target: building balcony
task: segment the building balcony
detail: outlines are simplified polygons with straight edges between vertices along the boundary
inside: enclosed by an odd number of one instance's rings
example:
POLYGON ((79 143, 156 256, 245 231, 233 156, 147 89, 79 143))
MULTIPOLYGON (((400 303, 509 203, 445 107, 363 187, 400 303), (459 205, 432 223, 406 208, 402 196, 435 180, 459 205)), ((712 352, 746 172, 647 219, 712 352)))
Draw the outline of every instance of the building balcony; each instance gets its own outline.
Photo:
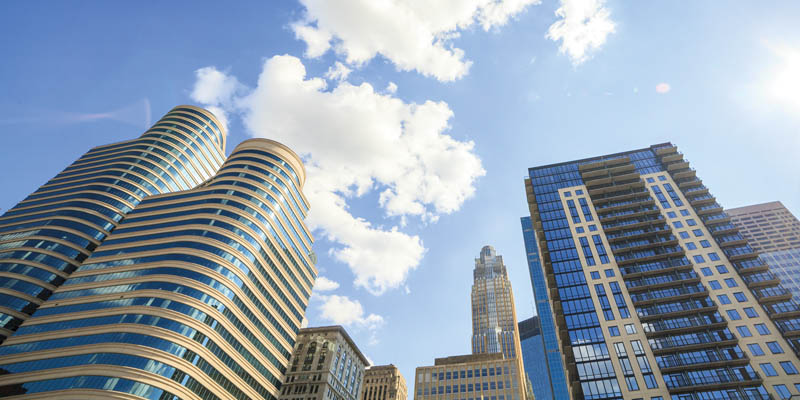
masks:
POLYGON ((714 235, 714 237, 720 247, 739 246, 745 245, 748 243, 746 239, 737 233, 722 235, 714 235))
POLYGON ((765 271, 763 272, 741 276, 749 288, 753 289, 754 288, 779 285, 781 280, 769 271, 765 271))
POLYGON ((715 202, 700 206, 695 208, 696 213, 700 216, 721 213, 723 210, 722 206, 715 202))
POLYGON ((730 261, 736 261, 751 258, 757 257, 758 255, 753 249, 746 245, 743 246, 730 248, 724 248, 723 251, 730 261))
POLYGON ((709 192, 708 188, 703 185, 699 185, 701 186, 696 186, 686 189, 688 190, 683 191, 685 195, 689 196, 691 194, 702 194, 709 193, 709 192))
POLYGON ((630 229, 639 228, 656 224, 664 224, 664 217, 660 215, 647 215, 647 216, 634 219, 628 219, 615 221, 610 223, 602 224, 602 226, 606 234, 625 229, 630 229))
POLYGON ((616 261, 619 266, 627 265, 639 262, 647 262, 659 260, 668 257, 682 256, 685 254, 685 250, 679 246, 675 246, 671 247, 659 247, 637 251, 632 251, 621 254, 615 254, 614 256, 616 261))
POLYGON ((684 372, 680 372, 669 374, 665 374, 663 377, 670 393, 691 392, 732 388, 747 385, 758 385, 762 383, 762 378, 751 367, 747 367, 729 368, 725 367, 713 369, 713 373, 702 375, 700 373, 684 372))
POLYGON ((692 197, 687 199, 692 207, 700 207, 709 204, 715 203, 717 201, 713 195, 707 193, 705 194, 701 194, 695 197, 692 197))
POLYGON ((753 258, 745 260, 732 262, 734 267, 740 274, 744 274, 760 272, 769 270, 769 265, 761 260, 760 258, 753 258))
POLYGON ((640 228, 630 229, 607 234, 606 237, 610 244, 618 243, 623 241, 632 240, 649 237, 657 235, 671 235, 671 231, 664 223, 658 223, 653 225, 640 228))
POLYGON ((716 313, 713 314, 697 315, 656 320, 651 322, 643 322, 642 326, 643 330, 647 337, 670 335, 677 333, 682 334, 700 330, 715 329, 723 328, 727 326, 727 322, 723 317, 716 313))
POLYGON ((786 301, 792 299, 792 292, 780 286, 774 286, 751 291, 759 302, 761 304, 773 302, 786 301))
POLYGON ((591 197, 595 207, 599 207, 604 204, 611 202, 624 201, 635 197, 639 197, 644 195, 649 196, 649 192, 643 187, 640 188, 623 190, 620 190, 591 197))
POLYGON ((800 305, 791 300, 785 302, 779 303, 775 303, 763 305, 764 309, 770 317, 771 319, 776 320, 786 318, 791 318, 800 316, 800 305))
POLYGON ((699 369, 706 369, 730 366, 747 365, 750 360, 746 354, 737 346, 725 348, 704 349, 702 352, 688 352, 668 354, 656 357, 656 362, 662 374, 678 372, 686 370, 699 369))
POLYGON ((676 178, 676 182, 681 191, 686 192, 684 191, 690 188, 700 186, 702 185, 702 181, 699 179, 695 177, 689 177, 687 178, 678 180, 676 178))
POLYGON ((632 279, 644 276, 656 275, 687 270, 691 270, 693 266, 686 258, 677 258, 676 259, 664 260, 621 267, 619 269, 625 279, 632 279))
POLYGON ((712 225, 728 223, 732 220, 727 214, 723 213, 716 214, 702 215, 700 217, 707 226, 712 225))
POLYGON ((629 292, 636 292, 649 290, 681 284, 696 283, 700 282, 700 277, 693 271, 681 273, 677 272, 641 278, 637 279, 625 280, 625 284, 629 292))
POLYGON ((685 299, 703 297, 708 296, 708 291, 705 287, 698 285, 689 286, 687 285, 676 287, 672 287, 665 289, 661 289, 643 292, 631 293, 630 295, 632 303, 635 307, 653 304, 657 302, 673 302, 685 299))
POLYGON ((681 154, 677 152, 677 147, 675 146, 670 146, 666 147, 662 147, 654 150, 655 154, 662 157, 670 155, 679 154, 681 154))
MULTIPOLYGON (((687 161, 683 160, 683 156, 675 155, 670 158, 674 159, 673 162, 669 162, 666 166, 666 170, 671 173, 674 171, 683 169, 687 169, 691 166, 687 161)), ((662 164, 665 164, 663 160, 662 159, 662 164)))
POLYGON ((787 320, 778 320, 774 322, 782 334, 786 337, 796 337, 800 336, 800 320, 796 319, 791 319, 787 320))
POLYGON ((642 217, 648 215, 660 214, 660 210, 653 205, 650 206, 644 205, 639 207, 619 210, 611 212, 606 212, 598 215, 600 222, 604 224, 613 222, 622 219, 642 217))
POLYGON ((726 329, 721 330, 697 332, 681 335, 668 336, 652 338, 648 339, 651 349, 655 355, 660 355, 674 353, 720 346, 720 347, 737 345, 738 339, 726 329))
POLYGON ((638 240, 634 240, 630 239, 624 242, 619 242, 611 243, 610 247, 613 252, 618 253, 629 252, 648 249, 649 248, 667 246, 676 246, 678 243, 678 239, 671 235, 667 236, 657 236, 645 237, 638 240))
POLYGON ((718 307, 711 299, 705 298, 679 302, 669 303, 660 303, 643 307, 636 307, 636 313, 641 321, 647 321, 657 319, 662 319, 694 314, 714 312, 718 310, 718 307))
POLYGON ((589 195, 593 198, 596 196, 612 193, 620 191, 639 189, 644 189, 645 185, 641 179, 637 179, 633 180, 630 180, 626 182, 618 181, 611 183, 606 186, 602 186, 597 188, 589 189, 589 195))
POLYGON ((708 228, 712 235, 723 235, 733 233, 738 233, 739 229, 735 225, 728 223, 724 224, 719 224, 713 225, 708 228))
POLYGON ((691 178, 696 178, 696 171, 688 166, 687 162, 687 166, 683 168, 674 170, 675 171, 670 171, 671 176, 672 174, 673 179, 677 181, 682 179, 691 178))
POLYGON ((611 212, 628 208, 633 208, 639 206, 650 206, 654 205, 654 200, 649 196, 639 196, 629 199, 613 202, 609 202, 605 203, 600 206, 596 206, 596 210, 598 214, 607 212, 611 212))

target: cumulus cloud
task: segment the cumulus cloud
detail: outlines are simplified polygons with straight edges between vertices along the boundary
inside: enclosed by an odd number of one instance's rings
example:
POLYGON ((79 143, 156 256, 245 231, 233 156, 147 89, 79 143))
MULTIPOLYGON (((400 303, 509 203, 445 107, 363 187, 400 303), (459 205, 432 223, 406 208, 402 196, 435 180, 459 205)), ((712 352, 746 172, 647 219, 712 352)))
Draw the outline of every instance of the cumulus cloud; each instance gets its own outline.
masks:
POLYGON ((321 56, 332 48, 338 54, 344 57, 347 63, 356 66, 364 64, 379 54, 391 61, 399 70, 406 71, 414 70, 426 76, 431 76, 441 81, 452 81, 463 77, 469 70, 472 61, 464 59, 464 51, 453 46, 452 39, 457 38, 461 31, 475 25, 487 30, 505 25, 509 20, 540 0, 421 0, 399 1, 349 0, 334 1, 324 0, 300 0, 306 9, 305 18, 291 25, 296 37, 307 44, 305 55, 312 58, 321 56))
POLYGON ((656 85, 655 89, 657 93, 662 94, 668 93, 671 89, 671 86, 667 83, 662 82, 656 85))
POLYGON ((321 302, 319 309, 322 319, 335 324, 360 328, 366 328, 372 330, 379 328, 384 324, 384 320, 382 316, 372 313, 365 315, 363 307, 359 301, 350 299, 346 296, 334 295, 315 295, 321 302))
POLYGON ((346 80, 352 70, 337 60, 334 65, 330 67, 325 75, 326 78, 333 80, 346 80))
POLYGON ((322 276, 318 276, 316 280, 313 289, 314 292, 320 292, 331 291, 340 287, 339 283, 322 276))
POLYGON ((323 78, 307 77, 305 67, 298 58, 286 55, 272 57, 266 61, 255 88, 235 100, 236 110, 251 135, 269 138, 284 143, 303 157, 308 177, 304 190, 312 206, 307 222, 310 227, 335 244, 330 255, 348 266, 355 275, 354 284, 376 295, 403 285, 410 271, 417 267, 426 249, 418 236, 405 233, 396 226, 383 226, 387 219, 377 224, 353 214, 347 204, 351 199, 375 192, 386 219, 396 217, 402 228, 405 217, 414 216, 428 222, 436 221, 439 216, 457 211, 474 192, 474 181, 485 173, 471 141, 460 141, 447 134, 453 113, 445 102, 406 103, 388 93, 381 93, 366 82, 356 86, 341 80, 331 90, 323 78))
POLYGON ((552 24, 549 28, 546 37, 554 41, 561 41, 560 52, 568 55, 572 61, 573 65, 578 65, 589 59, 592 52, 598 50, 606 41, 608 35, 615 32, 615 24, 610 17, 610 11, 604 7, 605 0, 560 0, 561 6, 555 12, 561 19, 552 24))

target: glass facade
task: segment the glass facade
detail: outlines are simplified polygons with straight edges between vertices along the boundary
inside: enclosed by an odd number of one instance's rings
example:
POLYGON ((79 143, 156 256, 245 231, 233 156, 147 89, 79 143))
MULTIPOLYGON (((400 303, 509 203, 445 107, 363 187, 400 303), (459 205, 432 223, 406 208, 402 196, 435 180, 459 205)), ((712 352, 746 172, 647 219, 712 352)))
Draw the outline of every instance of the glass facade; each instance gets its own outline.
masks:
POLYGON ((800 322, 800 308, 748 242, 675 147, 667 142, 644 149, 529 169, 526 185, 531 215, 531 235, 541 252, 543 283, 555 321, 557 342, 563 351, 572 398, 597 399, 638 398, 707 399, 754 399, 779 398, 784 390, 795 390, 793 374, 798 361, 800 322), (766 349, 771 349, 773 360, 787 363, 783 371, 763 375, 757 363, 765 357, 766 349), (782 348, 793 348, 791 355, 782 348))
MULTIPOLYGON (((69 274, 30 318, 0 347, 0 397, 16 392, 35 393, 66 389, 101 389, 137 395, 144 398, 277 399, 279 391, 316 276, 311 249, 312 239, 303 222, 309 207, 301 192, 305 177, 299 158, 286 147, 263 138, 242 142, 222 164, 222 155, 191 144, 188 138, 173 137, 172 143, 183 143, 183 150, 198 150, 185 157, 196 164, 175 169, 186 173, 183 180, 160 180, 169 191, 151 192, 142 188, 142 196, 115 221, 114 231, 99 239, 97 245, 69 274), (204 181, 187 180, 195 175, 204 181), (47 372, 47 381, 38 377, 47 372)), ((179 106, 141 138, 169 135, 184 118, 196 123, 205 121, 204 112, 179 106)), ((216 126, 206 125, 207 131, 192 131, 194 139, 222 146, 225 138, 216 126)), ((136 139, 115 150, 107 146, 89 151, 102 159, 139 143, 136 139)), ((145 162, 157 147, 152 143, 136 151, 145 162)), ((124 171, 132 171, 139 167, 131 165, 124 171)))
POLYGON ((534 395, 536 399, 553 399, 551 380, 548 368, 541 368, 548 365, 545 355, 545 350, 540 328, 539 317, 535 316, 519 323, 520 338, 525 371, 527 380, 530 382, 534 395))
POLYGON ((147 196, 186 190, 198 185, 212 176, 223 163, 225 151, 225 134, 211 114, 204 110, 188 106, 181 106, 173 109, 138 139, 93 148, 59 174, 0 217, 0 287, 7 290, 0 298, 0 343, 24 321, 83 263, 126 216, 147 196))
POLYGON ((549 299, 547 287, 541 267, 536 239, 530 217, 521 217, 521 223, 526 252, 528 265, 540 328, 541 338, 544 348, 544 360, 554 398, 569 398, 561 349, 557 337, 555 325, 549 299))

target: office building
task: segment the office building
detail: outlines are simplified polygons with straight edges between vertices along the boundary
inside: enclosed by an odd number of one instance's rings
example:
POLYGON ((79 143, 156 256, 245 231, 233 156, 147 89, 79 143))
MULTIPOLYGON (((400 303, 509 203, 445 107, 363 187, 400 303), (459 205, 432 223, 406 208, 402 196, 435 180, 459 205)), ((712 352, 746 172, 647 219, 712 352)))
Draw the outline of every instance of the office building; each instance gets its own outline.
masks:
POLYGON ((474 280, 471 293, 473 334, 472 339, 472 354, 501 352, 507 358, 515 358, 520 353, 516 319, 516 315, 511 286, 502 257, 498 255, 492 246, 483 246, 479 258, 475 259, 475 267, 473 273, 474 280))
POLYGON ((472 354, 435 359, 434 366, 417 367, 415 381, 415 400, 434 398, 438 400, 532 400, 533 394, 528 392, 525 379, 519 335, 517 327, 513 293, 502 256, 498 255, 492 246, 484 246, 475 262, 473 273, 474 282, 471 290, 472 318, 472 354))
POLYGON ((779 278, 783 286, 792 292, 795 302, 800 302, 800 221, 780 202, 766 203, 730 209, 726 211, 731 217, 731 221, 748 241, 752 248, 760 253, 760 259, 768 264, 771 272, 779 278))
MULTIPOLYGON (((311 236, 303 222, 309 206, 301 191, 306 177, 299 156, 281 144, 265 139, 250 139, 239 144, 219 169, 188 138, 204 138, 197 127, 177 129, 179 123, 170 113, 139 139, 93 149, 80 162, 81 174, 88 174, 85 186, 103 178, 115 186, 109 192, 132 192, 143 196, 137 204, 126 205, 124 218, 93 204, 77 204, 85 215, 114 215, 115 227, 82 261, 24 323, 0 348, 0 396, 26 398, 33 395, 52 398, 129 398, 136 396, 152 399, 276 399, 278 395, 316 275, 311 248, 311 236), (176 184, 172 193, 155 193, 155 187, 173 188, 167 179, 168 162, 160 173, 146 172, 140 165, 155 169, 158 163, 146 157, 150 153, 163 157, 169 153, 208 169, 209 178, 187 190, 176 184), (126 182, 140 175, 143 190, 126 182)), ((47 190, 59 191, 79 173, 69 169, 46 186, 47 190)), ((54 273, 61 270, 37 263, 37 268, 54 273)), ((183 164, 174 169, 191 174, 189 165, 183 164)))
POLYGON ((338 326, 303 328, 298 333, 290 363, 279 398, 281 400, 360 400, 365 374, 365 368, 369 363, 342 326, 338 326))
POLYGON ((213 115, 206 110, 189 106, 180 106, 171 110, 149 130, 137 139, 94 148, 0 217, 0 325, 0 343, 37 309, 92 253, 125 216, 147 196, 191 189, 213 176, 225 160, 225 131, 213 115))
POLYGON ((396 366, 389 364, 390 365, 372 366, 365 371, 364 380, 364 386, 362 400, 407 400, 407 388, 405 379, 396 366))
POLYGON ((666 143, 626 152, 531 168, 525 183, 531 218, 566 371, 570 397, 580 399, 779 399, 800 394, 797 352, 800 348, 800 309, 743 236, 675 146, 666 143))
POLYGON ((516 400, 525 399, 525 391, 519 371, 516 359, 505 358, 502 353, 481 353, 477 354, 456 356, 435 359, 433 366, 417 367, 415 375, 415 400, 516 400))
MULTIPOLYGON (((542 375, 546 374, 549 378, 550 389, 553 396, 547 398, 564 399, 569 397, 563 360, 557 335, 546 283, 543 271, 540 264, 538 248, 530 217, 522 217, 521 222, 528 266, 542 341, 544 348, 544 358, 536 367, 542 375)), ((531 367, 525 364, 526 370, 531 367)), ((523 355, 526 351, 523 346, 523 355)), ((534 386, 534 394, 536 389, 534 386)))
POLYGON ((526 380, 531 385, 531 389, 536 399, 552 399, 553 397, 551 381, 545 353, 545 349, 541 333, 539 320, 539 316, 535 316, 518 323, 525 376, 526 380))

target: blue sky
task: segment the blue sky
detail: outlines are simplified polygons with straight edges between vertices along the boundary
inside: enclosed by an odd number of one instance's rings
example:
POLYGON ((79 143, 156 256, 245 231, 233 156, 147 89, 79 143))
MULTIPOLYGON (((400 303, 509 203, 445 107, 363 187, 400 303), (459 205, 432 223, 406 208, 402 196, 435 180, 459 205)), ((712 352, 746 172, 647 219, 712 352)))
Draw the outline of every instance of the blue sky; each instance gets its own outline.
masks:
POLYGON ((325 279, 307 311, 310 325, 343 323, 373 362, 398 364, 412 387, 414 367, 432 364, 435 357, 469 353, 470 323, 469 294, 474 260, 483 244, 493 244, 509 266, 520 319, 534 314, 519 220, 527 211, 523 181, 528 167, 637 148, 666 141, 675 142, 725 208, 780 199, 796 215, 800 214, 800 39, 800 3, 772 1, 769 6, 745 1, 666 2, 488 0, 386 3, 342 1, 329 10, 323 0, 237 3, 233 8, 218 2, 173 2, 134 6, 91 1, 8 4, 0 17, 3 61, 0 65, 0 117, 3 145, 0 149, 0 208, 8 209, 92 146, 133 138, 173 106, 186 103, 212 106, 228 118, 230 147, 254 135, 282 140, 303 154, 314 176, 309 178, 319 269, 325 279))

